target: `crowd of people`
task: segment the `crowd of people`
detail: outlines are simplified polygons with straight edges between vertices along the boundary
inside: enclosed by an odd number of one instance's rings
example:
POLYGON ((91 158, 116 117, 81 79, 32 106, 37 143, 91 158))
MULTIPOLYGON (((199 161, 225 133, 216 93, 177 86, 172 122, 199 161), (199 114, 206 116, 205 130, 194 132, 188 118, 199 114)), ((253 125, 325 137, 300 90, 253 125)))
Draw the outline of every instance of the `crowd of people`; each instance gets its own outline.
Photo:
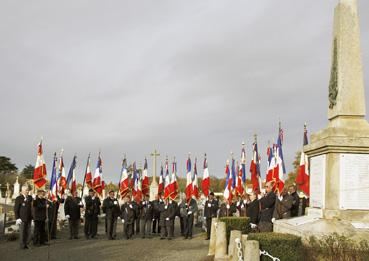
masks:
POLYGON ((84 224, 84 235, 86 239, 98 239, 98 226, 99 216, 104 212, 106 238, 110 240, 117 240, 117 226, 120 221, 123 225, 123 237, 126 239, 132 239, 134 234, 143 238, 150 238, 156 234, 160 235, 160 239, 166 239, 171 240, 174 235, 174 228, 175 218, 179 217, 181 234, 186 239, 191 239, 194 221, 194 217, 198 210, 197 200, 193 198, 188 200, 184 199, 179 202, 168 199, 164 199, 160 194, 156 196, 155 200, 150 201, 148 195, 144 196, 143 200, 138 203, 132 200, 129 194, 124 196, 122 205, 116 197, 115 191, 109 191, 108 196, 101 202, 94 190, 90 189, 88 195, 82 199, 75 192, 65 198, 54 201, 47 199, 45 191, 41 189, 37 191, 36 195, 29 195, 29 190, 28 186, 23 186, 20 195, 16 198, 14 208, 16 223, 20 229, 20 247, 27 250, 31 232, 31 223, 34 222, 33 243, 36 246, 47 245, 49 240, 56 239, 57 225, 58 215, 60 204, 64 202, 64 210, 65 218, 68 222, 69 232, 69 239, 79 239, 79 230, 82 219, 84 224))
POLYGON ((267 182, 265 186, 265 193, 259 194, 259 195, 254 192, 242 196, 237 198, 234 198, 232 202, 224 201, 220 206, 218 217, 232 216, 249 217, 250 219, 251 228, 255 231, 266 232, 273 231, 273 224, 275 220, 299 216, 300 198, 296 190, 296 186, 292 185, 287 188, 284 188, 280 191, 276 190, 274 182, 267 182))
MULTIPOLYGON (((98 239, 98 226, 99 216, 104 212, 106 236, 108 240, 117 240, 117 226, 120 221, 123 225, 123 238, 128 240, 133 238, 133 235, 149 238, 156 234, 160 235, 160 239, 166 239, 170 240, 174 237, 175 221, 177 216, 180 224, 180 234, 186 239, 191 239, 193 234, 194 218, 198 211, 198 203, 196 198, 187 199, 183 198, 178 202, 169 198, 165 199, 160 194, 155 196, 155 200, 150 201, 148 195, 144 196, 143 200, 138 203, 132 200, 129 194, 124 197, 121 205, 114 190, 109 191, 108 196, 101 202, 94 190, 90 189, 89 194, 82 199, 75 192, 63 199, 58 198, 55 202, 47 199, 45 190, 38 190, 36 195, 29 196, 29 187, 23 186, 20 196, 16 198, 14 208, 16 223, 20 228, 20 246, 23 250, 28 248, 32 219, 34 223, 33 242, 35 246, 47 245, 49 240, 56 239, 58 213, 60 204, 64 202, 64 209, 65 217, 68 221, 69 233, 69 239, 78 239, 81 222, 81 216, 83 212, 84 234, 86 239, 98 239)), ((215 198, 214 193, 210 193, 204 205, 203 212, 203 219, 206 225, 207 234, 206 239, 210 239, 212 218, 229 216, 250 217, 251 230, 263 232, 272 231, 274 220, 298 216, 299 210, 299 198, 294 185, 276 192, 274 182, 267 182, 265 188, 265 193, 260 195, 252 193, 233 198, 231 202, 224 200, 220 205, 219 198, 215 198)))

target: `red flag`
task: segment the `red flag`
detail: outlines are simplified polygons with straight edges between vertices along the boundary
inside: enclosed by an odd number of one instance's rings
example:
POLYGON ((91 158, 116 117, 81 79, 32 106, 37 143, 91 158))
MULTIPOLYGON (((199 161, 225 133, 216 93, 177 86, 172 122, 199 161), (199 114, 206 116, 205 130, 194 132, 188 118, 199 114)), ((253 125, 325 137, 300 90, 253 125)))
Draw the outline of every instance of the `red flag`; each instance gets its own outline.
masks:
POLYGON ((205 197, 208 197, 209 195, 210 182, 210 178, 208 169, 208 165, 206 155, 205 153, 204 163, 203 168, 204 168, 203 175, 203 179, 201 184, 202 188, 202 191, 205 197))
MULTIPOLYGON (((308 159, 307 155, 303 152, 303 148, 301 153, 300 160, 300 164, 298 174, 295 181, 301 191, 307 196, 309 196, 309 166, 308 159)), ((307 132, 306 123, 304 127, 304 131, 303 144, 304 146, 308 144, 307 132)))
POLYGON ((102 174, 102 161, 101 156, 99 151, 99 154, 97 164, 94 175, 93 184, 93 188, 96 192, 97 193, 101 196, 104 188, 104 184, 102 174))
POLYGON ((192 194, 197 200, 199 197, 199 193, 198 182, 197 165, 197 160, 195 157, 194 170, 194 174, 192 182, 192 194))
POLYGON ((240 165, 237 164, 238 167, 236 185, 236 194, 242 196, 244 193, 244 185, 242 179, 243 176, 242 165, 238 166, 240 165))
POLYGON ((65 190, 67 187, 67 181, 66 177, 64 164, 63 157, 63 151, 62 149, 59 161, 59 180, 58 184, 59 186, 59 190, 60 196, 64 195, 65 191, 65 190))
POLYGON ((175 159, 174 160, 172 164, 172 175, 170 187, 171 195, 170 193, 170 198, 173 200, 177 197, 178 193, 178 184, 176 176, 177 169, 175 159))
POLYGON ((164 199, 170 198, 169 197, 171 193, 170 179, 169 172, 168 159, 166 159, 165 167, 165 171, 164 186, 164 199))
POLYGON ((34 171, 33 180, 35 188, 39 188, 43 187, 46 183, 46 177, 47 173, 46 172, 46 165, 43 157, 42 140, 42 138, 40 142, 38 145, 38 149, 36 162, 34 171))
POLYGON ((85 175, 85 183, 86 183, 88 188, 90 189, 93 188, 92 179, 92 175, 90 167, 90 153, 87 160, 85 175))
POLYGON ((255 141, 253 145, 253 157, 250 165, 251 181, 253 187, 253 191, 257 194, 260 194, 260 183, 261 185, 260 178, 260 170, 259 159, 257 143, 256 136, 255 137, 255 141))
POLYGON ((148 172, 148 168, 147 159, 145 158, 144 168, 142 174, 142 194, 146 196, 147 195, 149 195, 149 183, 148 172))

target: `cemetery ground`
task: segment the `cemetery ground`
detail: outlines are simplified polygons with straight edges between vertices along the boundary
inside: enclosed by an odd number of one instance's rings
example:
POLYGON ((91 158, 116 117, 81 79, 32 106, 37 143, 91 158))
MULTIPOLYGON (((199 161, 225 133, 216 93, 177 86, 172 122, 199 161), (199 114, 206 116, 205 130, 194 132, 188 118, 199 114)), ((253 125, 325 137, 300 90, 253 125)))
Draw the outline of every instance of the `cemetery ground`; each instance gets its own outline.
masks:
POLYGON ((160 240, 160 236, 156 234, 151 238, 142 239, 140 235, 135 235, 133 239, 129 240, 123 239, 123 226, 120 220, 118 220, 117 233, 117 240, 107 240, 105 236, 104 225, 104 221, 101 217, 99 223, 98 239, 85 239, 83 232, 83 225, 81 225, 79 233, 79 239, 69 240, 69 235, 67 226, 57 233, 58 239, 52 240, 49 246, 34 247, 31 242, 29 250, 19 250, 19 240, 11 241, 0 240, 0 260, 8 261, 23 260, 41 261, 50 260, 54 261, 63 260, 71 261, 76 260, 80 261, 87 260, 95 261, 113 260, 141 261, 150 260, 154 261, 158 260, 195 261, 199 260, 204 261, 208 260, 207 257, 209 241, 204 240, 206 234, 199 228, 194 226, 194 235, 191 240, 180 237, 179 219, 176 219, 175 236, 173 240, 160 240))

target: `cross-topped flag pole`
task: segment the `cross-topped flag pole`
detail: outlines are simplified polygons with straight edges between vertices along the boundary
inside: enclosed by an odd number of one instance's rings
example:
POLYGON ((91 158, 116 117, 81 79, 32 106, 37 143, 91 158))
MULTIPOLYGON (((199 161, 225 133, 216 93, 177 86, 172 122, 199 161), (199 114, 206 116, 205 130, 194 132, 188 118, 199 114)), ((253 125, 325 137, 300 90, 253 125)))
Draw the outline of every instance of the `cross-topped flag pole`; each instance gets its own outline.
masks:
POLYGON ((155 149, 153 153, 151 153, 151 155, 153 158, 153 177, 151 185, 152 184, 153 185, 154 183, 157 187, 156 176, 156 163, 157 157, 161 156, 160 155, 159 152, 155 149))

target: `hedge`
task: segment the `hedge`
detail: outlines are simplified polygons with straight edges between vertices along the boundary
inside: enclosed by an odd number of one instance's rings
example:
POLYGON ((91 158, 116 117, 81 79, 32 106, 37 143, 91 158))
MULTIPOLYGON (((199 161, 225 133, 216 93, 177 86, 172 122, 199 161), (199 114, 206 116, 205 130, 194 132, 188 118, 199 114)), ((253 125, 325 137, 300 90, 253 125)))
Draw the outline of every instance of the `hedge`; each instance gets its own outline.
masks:
MULTIPOLYGON (((300 237, 288 234, 284 234, 271 232, 265 233, 250 233, 248 236, 248 240, 255 240, 259 241, 260 249, 268 252, 272 256, 284 261, 290 261, 303 260, 301 258, 302 246, 302 242, 300 237)), ((262 261, 268 261, 271 259, 268 257, 263 255, 261 258, 262 261)))
POLYGON ((250 225, 250 219, 247 217, 223 217, 219 219, 220 222, 224 222, 226 225, 227 238, 227 242, 229 242, 230 234, 231 230, 239 230, 243 233, 241 234, 248 234, 250 231, 251 230, 250 225))

